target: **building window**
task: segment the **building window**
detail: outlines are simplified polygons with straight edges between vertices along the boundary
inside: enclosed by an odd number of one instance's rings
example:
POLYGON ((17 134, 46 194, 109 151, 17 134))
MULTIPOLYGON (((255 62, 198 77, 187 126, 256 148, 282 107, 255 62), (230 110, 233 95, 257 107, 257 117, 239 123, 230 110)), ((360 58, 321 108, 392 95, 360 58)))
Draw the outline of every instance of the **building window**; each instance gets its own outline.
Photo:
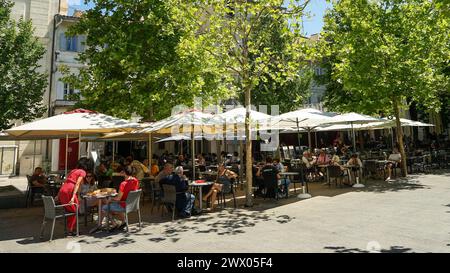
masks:
POLYGON ((66 36, 65 33, 61 33, 60 38, 60 50, 62 51, 77 52, 83 52, 84 50, 85 36, 66 36))
POLYGON ((64 100, 70 100, 70 96, 75 94, 77 93, 76 90, 67 83, 64 83, 64 89, 63 87, 64 96, 64 100))

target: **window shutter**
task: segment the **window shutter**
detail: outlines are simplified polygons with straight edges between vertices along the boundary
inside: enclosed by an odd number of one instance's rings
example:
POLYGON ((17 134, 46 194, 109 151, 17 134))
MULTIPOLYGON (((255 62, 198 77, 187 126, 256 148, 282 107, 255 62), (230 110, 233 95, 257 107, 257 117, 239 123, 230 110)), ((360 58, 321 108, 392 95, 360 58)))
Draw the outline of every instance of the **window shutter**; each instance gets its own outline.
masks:
POLYGON ((84 52, 85 48, 86 36, 82 35, 84 36, 79 36, 78 39, 78 52, 84 52))
POLYGON ((77 52, 78 50, 77 51, 78 45, 78 36, 73 36, 72 39, 72 50, 73 52, 77 52))
POLYGON ((66 38, 65 33, 61 33, 60 36, 60 51, 66 51, 66 38))

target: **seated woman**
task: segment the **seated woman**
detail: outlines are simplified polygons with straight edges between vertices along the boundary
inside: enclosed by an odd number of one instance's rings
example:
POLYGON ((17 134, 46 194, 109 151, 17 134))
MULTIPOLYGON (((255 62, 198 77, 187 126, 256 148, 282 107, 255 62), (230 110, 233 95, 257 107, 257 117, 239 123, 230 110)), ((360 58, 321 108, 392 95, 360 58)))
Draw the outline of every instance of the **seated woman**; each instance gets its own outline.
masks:
POLYGON ((306 168, 306 171, 307 179, 312 180, 316 178, 315 167, 316 161, 317 160, 313 158, 311 152, 308 150, 303 153, 302 161, 306 168))
POLYGON ((120 225, 118 224, 113 226, 113 230, 119 227, 119 229, 123 229, 126 224, 124 220, 124 216, 126 206, 125 202, 127 198, 130 191, 134 191, 139 189, 139 181, 133 176, 136 172, 135 168, 129 165, 124 168, 121 173, 124 177, 124 181, 120 185, 118 195, 110 200, 106 201, 102 208, 100 215, 100 224, 108 211, 108 205, 109 207, 109 211, 112 215, 117 217, 120 221, 120 225))
POLYGON ((386 180, 386 181, 390 181, 391 180, 392 170, 394 167, 399 166, 399 165, 401 161, 401 155, 397 148, 394 148, 392 154, 389 155, 388 161, 386 165, 386 168, 388 172, 388 176, 386 180))
POLYGON ((225 168, 224 164, 220 164, 218 168, 217 178, 216 183, 214 183, 209 191, 203 198, 204 201, 206 201, 210 198, 211 207, 211 211, 213 211, 215 207, 215 202, 217 197, 217 193, 222 191, 224 183, 225 184, 232 184, 231 180, 237 178, 237 174, 225 168))
MULTIPOLYGON (((330 163, 330 159, 328 155, 326 154, 325 149, 320 149, 319 155, 317 158, 316 164, 319 165, 323 165, 321 166, 327 165, 330 163)), ((319 171, 319 175, 322 179, 324 177, 325 169, 324 167, 320 167, 319 171)))
POLYGON ((350 159, 349 160, 346 165, 349 169, 350 167, 350 174, 349 172, 350 178, 350 186, 356 183, 356 174, 359 180, 360 178, 361 180, 361 173, 363 165, 361 160, 358 158, 358 154, 354 153, 355 154, 352 154, 350 159))
MULTIPOLYGON (((85 195, 89 192, 93 192, 93 191, 97 190, 96 182, 96 178, 94 174, 92 172, 88 171, 85 178, 80 187, 80 196, 84 196, 85 195)), ((96 198, 94 198, 86 196, 86 206, 88 207, 92 207, 97 205, 97 201, 96 198)), ((81 214, 84 214, 86 210, 84 202, 81 202, 80 206, 80 210, 79 208, 81 214)))

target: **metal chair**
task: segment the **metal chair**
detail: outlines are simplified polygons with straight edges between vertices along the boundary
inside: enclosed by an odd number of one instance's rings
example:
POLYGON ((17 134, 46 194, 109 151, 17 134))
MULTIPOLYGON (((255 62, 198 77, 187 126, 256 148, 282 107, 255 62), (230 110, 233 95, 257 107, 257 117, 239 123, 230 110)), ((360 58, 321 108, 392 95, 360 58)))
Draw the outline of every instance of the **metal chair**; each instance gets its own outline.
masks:
POLYGON ((129 232, 129 228, 128 213, 135 212, 139 213, 138 214, 139 224, 139 229, 141 229, 141 218, 139 200, 140 202, 140 197, 142 193, 142 189, 137 190, 129 192, 127 198, 125 202, 126 206, 125 215, 125 219, 127 232, 129 232))
POLYGON ((158 206, 160 206, 161 202, 161 189, 158 184, 154 181, 150 181, 149 185, 150 189, 151 201, 151 210, 150 215, 151 213, 152 215, 155 202, 158 202, 158 206))
MULTIPOLYGON (((171 205, 172 207, 172 221, 173 221, 175 217, 176 205, 176 196, 177 192, 176 191, 176 187, 173 185, 162 184, 162 193, 160 206, 163 205, 167 205, 165 206, 171 205)), ((163 217, 164 209, 162 209, 161 212, 161 217, 163 217)))
POLYGON ((56 205, 53 197, 49 196, 42 196, 45 210, 44 217, 41 228, 40 234, 40 238, 42 239, 45 225, 48 219, 53 221, 50 239, 52 241, 55 224, 56 219, 64 218, 64 225, 65 235, 67 232, 67 225, 66 216, 76 216, 76 221, 77 225, 76 229, 76 233, 77 237, 79 234, 78 211, 78 204, 73 204, 76 208, 76 212, 67 212, 63 209, 68 206, 73 206, 70 204, 56 205))

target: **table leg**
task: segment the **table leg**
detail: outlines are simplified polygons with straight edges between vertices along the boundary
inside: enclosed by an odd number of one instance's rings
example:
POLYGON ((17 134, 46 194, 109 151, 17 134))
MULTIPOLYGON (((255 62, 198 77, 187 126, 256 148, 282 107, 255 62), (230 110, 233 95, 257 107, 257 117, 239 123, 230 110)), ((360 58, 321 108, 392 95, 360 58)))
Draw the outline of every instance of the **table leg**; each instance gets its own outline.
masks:
POLYGON ((84 199, 84 214, 85 226, 87 226, 87 199, 86 197, 82 199, 84 199))
POLYGON ((199 198, 200 196, 199 201, 199 208, 201 212, 202 209, 202 199, 203 201, 202 196, 202 188, 200 185, 199 190, 199 198))
POLYGON ((306 193, 305 187, 304 183, 306 182, 302 181, 302 193, 297 196, 300 199, 307 199, 313 197, 310 194, 306 193))

